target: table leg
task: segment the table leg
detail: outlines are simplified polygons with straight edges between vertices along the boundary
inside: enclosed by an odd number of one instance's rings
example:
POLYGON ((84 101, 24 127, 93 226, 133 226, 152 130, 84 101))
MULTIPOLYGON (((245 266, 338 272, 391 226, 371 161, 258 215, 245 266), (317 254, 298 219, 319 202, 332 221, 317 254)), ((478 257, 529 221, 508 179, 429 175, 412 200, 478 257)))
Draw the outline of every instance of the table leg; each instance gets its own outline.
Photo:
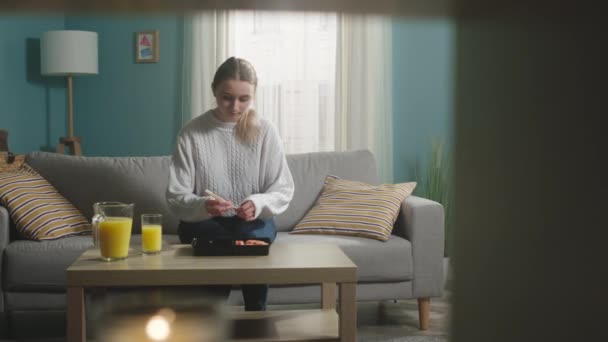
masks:
POLYGON ((339 293, 340 298, 339 315, 339 326, 340 342, 356 342, 356 336, 357 314, 356 291, 356 283, 339 283, 340 290, 339 293))
POLYGON ((335 309, 336 307, 336 284, 334 283, 322 283, 321 300, 322 308, 325 309, 335 309))
POLYGON ((67 292, 67 342, 82 342, 86 341, 85 309, 84 288, 80 287, 68 287, 67 292))

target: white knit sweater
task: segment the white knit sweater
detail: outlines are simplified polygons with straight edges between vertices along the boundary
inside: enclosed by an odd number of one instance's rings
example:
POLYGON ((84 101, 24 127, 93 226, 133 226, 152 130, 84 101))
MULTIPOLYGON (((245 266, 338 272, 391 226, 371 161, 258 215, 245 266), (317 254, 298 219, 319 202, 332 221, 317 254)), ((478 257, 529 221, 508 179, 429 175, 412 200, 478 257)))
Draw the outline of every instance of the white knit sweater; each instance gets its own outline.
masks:
MULTIPOLYGON (((204 195, 204 190, 209 190, 238 206, 249 199, 255 204, 255 218, 267 219, 286 210, 293 196, 294 190, 294 183, 288 167, 280 138, 276 129, 267 119, 257 117, 260 129, 256 141, 250 145, 242 143, 234 134, 235 123, 226 123, 216 119, 211 110, 190 121, 179 133, 170 169, 169 181, 166 196, 169 207, 180 220, 190 222, 200 221, 210 218, 205 207, 205 201, 210 198, 204 195)), ((235 215, 235 211, 231 210, 223 215, 229 216, 235 215)))

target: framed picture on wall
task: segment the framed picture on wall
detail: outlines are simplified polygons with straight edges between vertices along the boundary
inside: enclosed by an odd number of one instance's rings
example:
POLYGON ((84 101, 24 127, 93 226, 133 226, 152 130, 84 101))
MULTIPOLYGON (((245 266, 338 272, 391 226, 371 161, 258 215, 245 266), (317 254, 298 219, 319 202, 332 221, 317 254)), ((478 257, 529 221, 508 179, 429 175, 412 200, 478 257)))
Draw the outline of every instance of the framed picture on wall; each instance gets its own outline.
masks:
POLYGON ((136 63, 157 63, 159 60, 159 30, 153 31, 144 31, 135 33, 135 47, 136 63))

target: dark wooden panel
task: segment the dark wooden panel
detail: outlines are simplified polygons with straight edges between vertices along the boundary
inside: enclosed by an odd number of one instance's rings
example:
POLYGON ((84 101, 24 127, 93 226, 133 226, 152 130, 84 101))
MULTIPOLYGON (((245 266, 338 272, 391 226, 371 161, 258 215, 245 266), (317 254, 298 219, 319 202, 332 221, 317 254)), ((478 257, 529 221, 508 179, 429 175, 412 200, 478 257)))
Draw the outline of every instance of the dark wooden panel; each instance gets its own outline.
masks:
POLYGON ((9 0, 0 2, 0 9, 26 11, 48 11, 67 10, 100 12, 98 11, 121 12, 177 12, 208 9, 250 9, 320 11, 341 11, 365 13, 379 13, 399 15, 424 16, 439 16, 448 14, 449 4, 453 1, 445 0, 426 1, 422 0, 377 0, 373 1, 365 0, 198 0, 64 0, 9 0))

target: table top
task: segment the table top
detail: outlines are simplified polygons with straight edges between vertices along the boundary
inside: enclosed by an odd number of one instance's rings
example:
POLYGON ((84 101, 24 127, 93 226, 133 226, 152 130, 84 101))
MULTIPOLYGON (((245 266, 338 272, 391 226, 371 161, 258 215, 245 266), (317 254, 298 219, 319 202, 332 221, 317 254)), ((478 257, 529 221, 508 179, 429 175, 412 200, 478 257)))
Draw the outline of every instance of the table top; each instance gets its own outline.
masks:
POLYGON ((330 244, 296 244, 279 242, 271 245, 269 255, 265 256, 194 256, 191 245, 170 245, 157 255, 142 255, 141 251, 132 249, 127 259, 108 262, 101 260, 98 248, 86 250, 66 271, 68 286, 96 287, 129 286, 159 286, 225 284, 254 284, 258 283, 279 284, 301 284, 357 282, 357 267, 343 252, 338 246, 330 244))

